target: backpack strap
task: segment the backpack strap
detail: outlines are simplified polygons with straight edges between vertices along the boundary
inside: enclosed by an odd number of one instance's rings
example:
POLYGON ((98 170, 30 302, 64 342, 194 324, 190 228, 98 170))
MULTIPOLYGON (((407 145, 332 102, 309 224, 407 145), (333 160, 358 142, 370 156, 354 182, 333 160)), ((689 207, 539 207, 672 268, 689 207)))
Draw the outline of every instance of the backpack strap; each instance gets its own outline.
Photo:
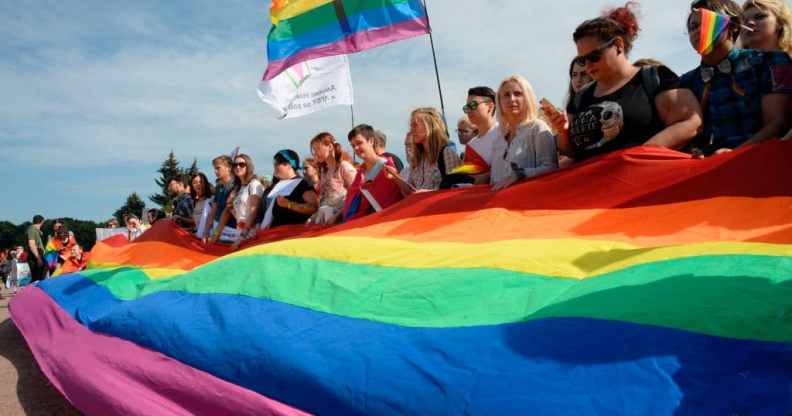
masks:
POLYGON ((642 84, 645 91, 648 97, 653 101, 656 96, 660 87, 660 77, 659 72, 657 66, 648 66, 641 69, 642 84))

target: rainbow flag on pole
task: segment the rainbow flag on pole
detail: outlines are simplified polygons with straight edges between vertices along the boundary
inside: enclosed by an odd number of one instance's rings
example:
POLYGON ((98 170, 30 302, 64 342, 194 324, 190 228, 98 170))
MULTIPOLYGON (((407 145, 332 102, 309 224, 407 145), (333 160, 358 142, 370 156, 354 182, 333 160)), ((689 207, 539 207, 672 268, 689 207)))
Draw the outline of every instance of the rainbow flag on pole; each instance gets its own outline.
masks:
POLYGON ((774 141, 701 160, 667 149, 643 147, 610 154, 569 169, 541 176, 494 194, 486 187, 416 194, 379 213, 329 229, 285 228, 263 232, 256 240, 232 255, 219 246, 204 248, 192 235, 162 221, 132 243, 112 238, 96 244, 88 270, 45 281, 13 298, 10 313, 50 381, 85 415, 163 415, 168 414, 293 415, 310 413, 336 415, 705 415, 714 414, 781 415, 789 413, 792 381, 792 180, 792 142, 774 141))
POLYGON ((270 80, 280 73, 298 63, 320 57, 349 54, 404 39, 429 33, 429 26, 422 0, 272 0, 270 13, 272 24, 267 40, 267 47, 269 64, 264 75, 264 80, 270 80))

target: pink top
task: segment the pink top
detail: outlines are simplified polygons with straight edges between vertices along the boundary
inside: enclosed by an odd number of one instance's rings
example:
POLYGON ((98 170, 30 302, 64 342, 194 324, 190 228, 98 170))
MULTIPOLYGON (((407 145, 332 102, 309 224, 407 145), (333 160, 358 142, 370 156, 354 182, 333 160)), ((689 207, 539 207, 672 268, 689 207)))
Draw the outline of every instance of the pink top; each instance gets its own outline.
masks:
POLYGON ((320 206, 330 206, 340 210, 342 207, 347 194, 347 188, 349 188, 355 179, 356 171, 353 165, 347 161, 341 161, 334 169, 321 172, 319 183, 320 206))

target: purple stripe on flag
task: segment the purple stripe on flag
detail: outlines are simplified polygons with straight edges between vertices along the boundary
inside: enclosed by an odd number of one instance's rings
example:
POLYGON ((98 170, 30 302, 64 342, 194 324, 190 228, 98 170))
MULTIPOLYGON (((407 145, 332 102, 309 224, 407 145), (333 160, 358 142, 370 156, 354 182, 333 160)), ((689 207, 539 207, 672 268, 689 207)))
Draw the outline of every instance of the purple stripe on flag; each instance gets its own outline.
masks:
POLYGON ((80 324, 67 314, 41 289, 33 287, 24 290, 11 301, 10 308, 12 319, 24 336, 42 370, 55 387, 79 410, 88 415, 122 414, 127 415, 191 415, 200 414, 223 415, 303 415, 307 414, 288 406, 184 364, 160 353, 143 348, 129 341, 92 332, 80 324))
POLYGON ((425 18, 408 20, 382 28, 356 33, 336 42, 304 50, 283 59, 270 62, 262 80, 270 80, 288 68, 298 63, 321 57, 355 53, 389 43, 421 35, 427 34, 429 30, 427 22, 425 18))

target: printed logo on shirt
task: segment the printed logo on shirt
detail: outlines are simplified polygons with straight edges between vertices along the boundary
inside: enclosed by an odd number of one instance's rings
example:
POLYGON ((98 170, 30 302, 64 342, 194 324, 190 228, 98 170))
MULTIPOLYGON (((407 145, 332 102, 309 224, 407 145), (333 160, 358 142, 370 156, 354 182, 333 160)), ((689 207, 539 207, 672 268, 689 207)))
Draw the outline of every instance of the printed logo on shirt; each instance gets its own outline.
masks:
POLYGON ((570 130, 570 135, 571 139, 577 148, 583 150, 588 150, 601 147, 608 142, 619 136, 624 126, 624 120, 623 109, 618 103, 610 101, 605 101, 589 107, 584 111, 576 115, 570 130))

